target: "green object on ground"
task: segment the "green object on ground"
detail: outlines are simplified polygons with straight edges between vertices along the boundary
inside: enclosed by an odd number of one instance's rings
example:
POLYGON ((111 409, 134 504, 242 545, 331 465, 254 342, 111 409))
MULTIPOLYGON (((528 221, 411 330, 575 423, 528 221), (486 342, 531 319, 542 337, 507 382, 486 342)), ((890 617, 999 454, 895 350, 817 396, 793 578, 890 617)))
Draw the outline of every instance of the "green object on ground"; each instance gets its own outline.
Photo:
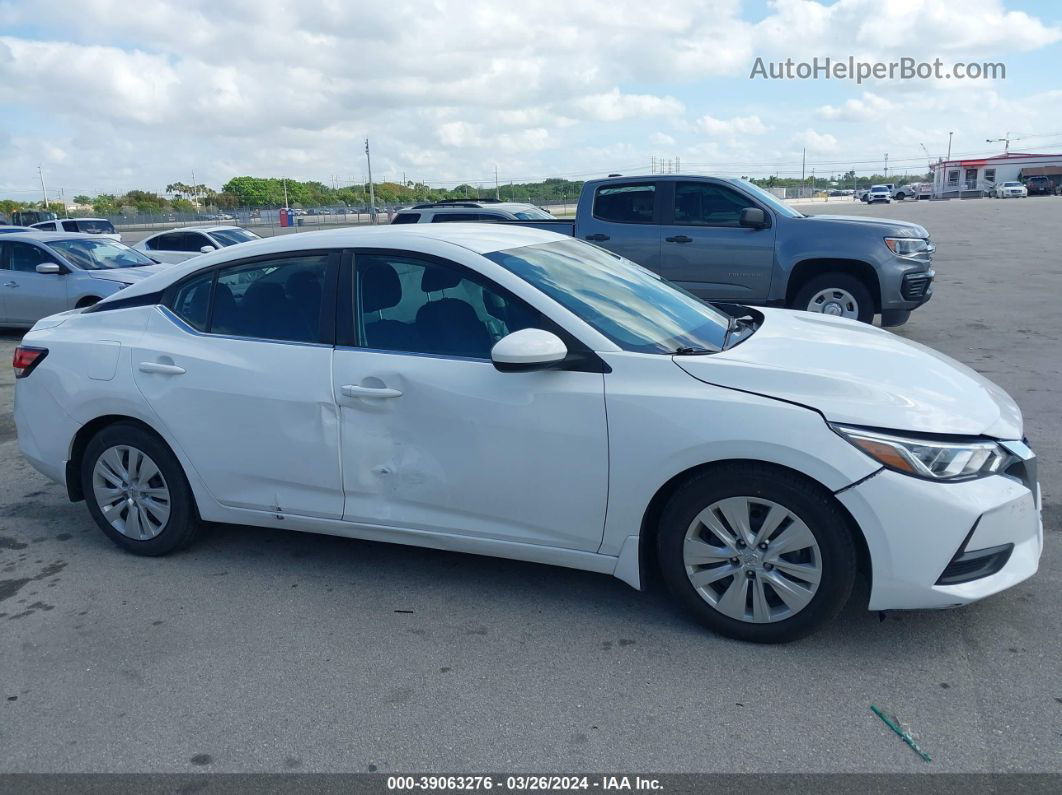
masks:
POLYGON ((910 747, 924 762, 928 763, 932 761, 930 756, 924 751, 919 746, 910 733, 902 728, 899 721, 895 716, 885 713, 878 706, 871 704, 870 708, 890 729, 900 737, 902 741, 910 747))

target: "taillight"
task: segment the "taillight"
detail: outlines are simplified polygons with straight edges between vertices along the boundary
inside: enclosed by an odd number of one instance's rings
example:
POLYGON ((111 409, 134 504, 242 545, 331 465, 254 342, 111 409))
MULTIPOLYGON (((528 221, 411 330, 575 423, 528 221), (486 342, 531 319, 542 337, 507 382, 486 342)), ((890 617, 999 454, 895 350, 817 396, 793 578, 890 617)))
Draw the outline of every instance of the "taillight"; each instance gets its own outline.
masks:
POLYGON ((17 346, 14 352, 13 361, 13 366, 16 378, 23 378, 28 376, 33 370, 47 355, 49 349, 27 346, 17 346))

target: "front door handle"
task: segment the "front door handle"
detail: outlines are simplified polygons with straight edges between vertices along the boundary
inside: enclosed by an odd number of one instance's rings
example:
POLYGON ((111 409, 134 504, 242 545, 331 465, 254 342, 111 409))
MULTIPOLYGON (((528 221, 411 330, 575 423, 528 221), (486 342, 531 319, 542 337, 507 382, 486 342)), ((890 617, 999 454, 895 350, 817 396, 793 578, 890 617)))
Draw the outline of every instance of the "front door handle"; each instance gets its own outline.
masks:
POLYGON ((186 373, 185 369, 177 365, 154 362, 141 362, 139 365, 139 371, 147 373, 155 373, 177 375, 186 373))
POLYGON ((399 397, 403 394, 400 390, 386 387, 370 387, 355 385, 342 385, 341 392, 344 396, 354 398, 395 398, 399 397))
POLYGON ((693 242, 693 239, 691 237, 684 235, 678 235, 665 238, 666 242, 679 243, 686 243, 693 242))
POLYGON ((589 241, 593 241, 597 242, 609 240, 610 236, 602 233, 588 234, 585 239, 589 241))
POLYGON ((13 281, 9 281, 2 284, 3 287, 8 288, 15 288, 20 287, 18 283, 13 281))

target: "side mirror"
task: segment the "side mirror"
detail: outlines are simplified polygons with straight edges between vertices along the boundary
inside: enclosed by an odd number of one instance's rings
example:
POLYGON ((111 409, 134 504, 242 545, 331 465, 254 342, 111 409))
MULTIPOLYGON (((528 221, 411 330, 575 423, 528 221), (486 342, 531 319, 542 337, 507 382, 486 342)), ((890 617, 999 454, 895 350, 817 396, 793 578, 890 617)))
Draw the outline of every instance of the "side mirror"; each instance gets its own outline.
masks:
POLYGON ((491 352, 492 361, 496 369, 502 372, 519 372, 548 369, 563 361, 568 356, 568 350, 563 341, 553 333, 540 329, 528 328, 511 333, 497 342, 491 352))
POLYGON ((55 263, 47 262, 36 265, 35 269, 37 273, 44 274, 60 274, 63 272, 60 266, 55 263))
POLYGON ((739 225, 743 227, 758 228, 763 228, 767 226, 766 216, 763 210, 759 208, 747 207, 741 211, 739 219, 739 225))
POLYGON ((215 251, 217 247, 210 245, 205 245, 200 248, 200 253, 205 254, 215 251))

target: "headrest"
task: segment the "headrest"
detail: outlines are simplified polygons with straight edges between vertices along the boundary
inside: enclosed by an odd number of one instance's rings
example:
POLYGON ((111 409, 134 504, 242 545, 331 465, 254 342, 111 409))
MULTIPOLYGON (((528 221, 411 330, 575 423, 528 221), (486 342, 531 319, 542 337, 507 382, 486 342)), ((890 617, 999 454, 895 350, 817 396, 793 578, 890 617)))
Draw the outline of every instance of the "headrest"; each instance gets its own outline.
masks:
POLYGON ((393 307, 400 302, 402 293, 401 282, 394 267, 386 263, 377 262, 370 265, 361 273, 360 285, 362 312, 372 312, 393 307))
POLYGON ((456 287, 460 283, 462 276, 455 270, 447 269, 436 267, 428 266, 425 270, 422 277, 421 288, 424 292, 428 293, 456 287))

